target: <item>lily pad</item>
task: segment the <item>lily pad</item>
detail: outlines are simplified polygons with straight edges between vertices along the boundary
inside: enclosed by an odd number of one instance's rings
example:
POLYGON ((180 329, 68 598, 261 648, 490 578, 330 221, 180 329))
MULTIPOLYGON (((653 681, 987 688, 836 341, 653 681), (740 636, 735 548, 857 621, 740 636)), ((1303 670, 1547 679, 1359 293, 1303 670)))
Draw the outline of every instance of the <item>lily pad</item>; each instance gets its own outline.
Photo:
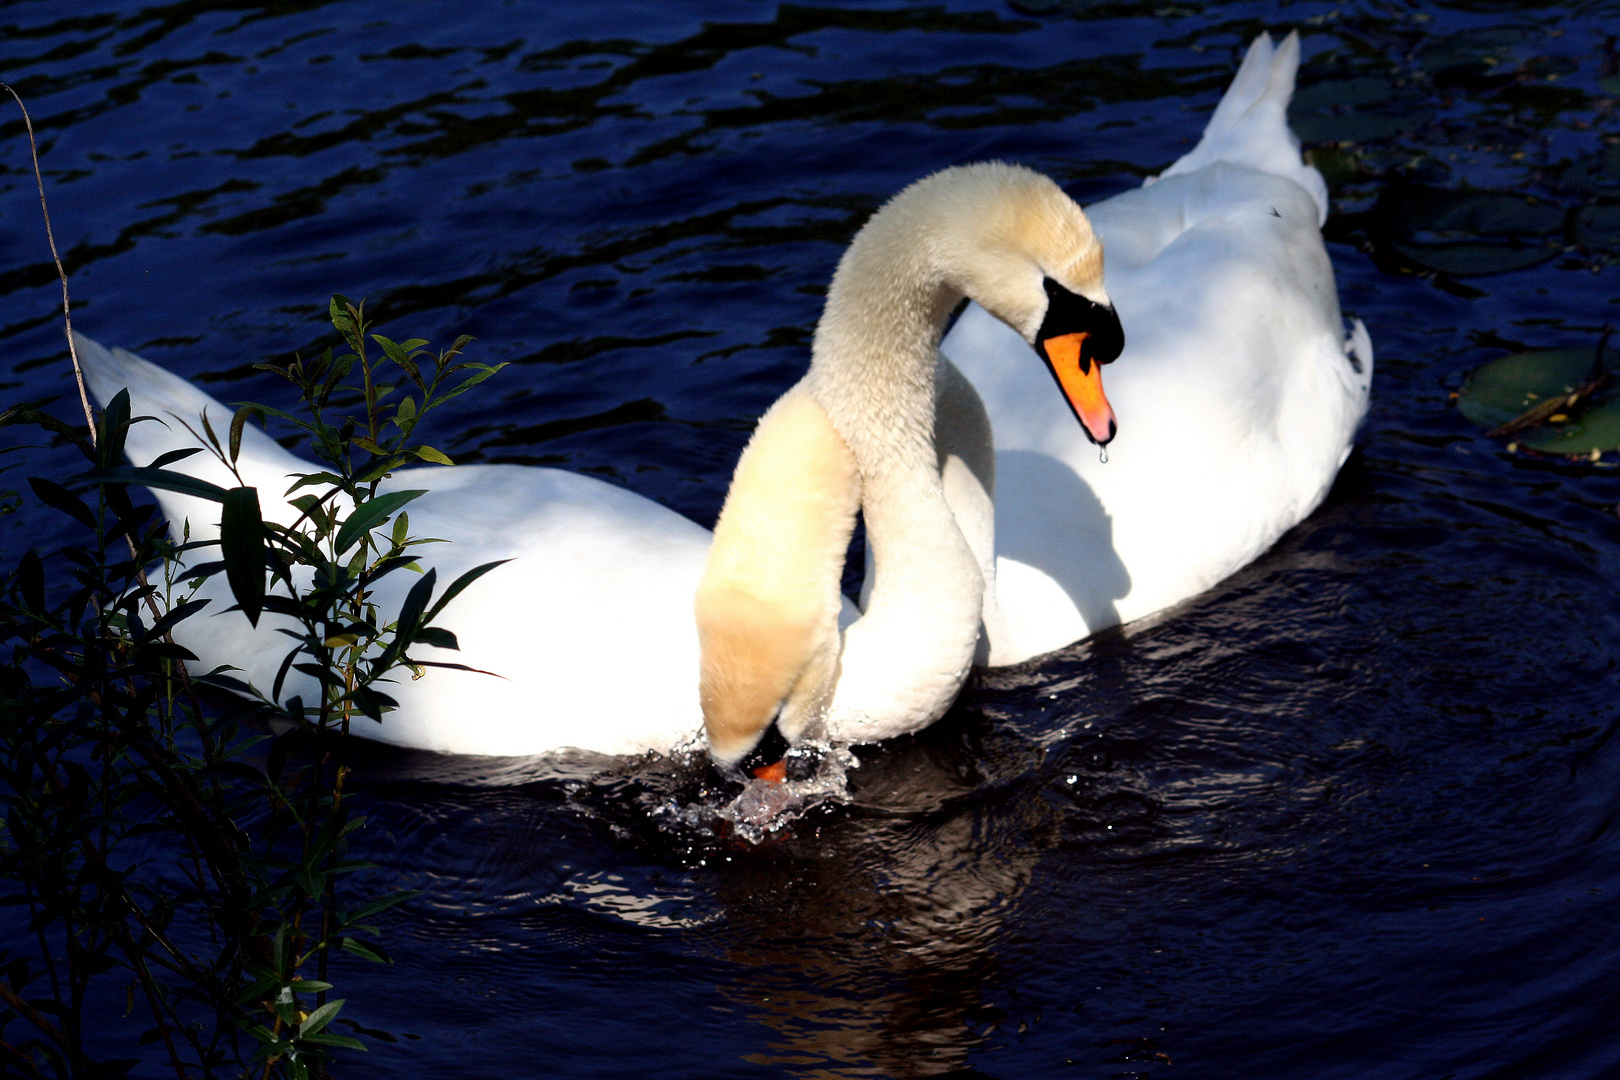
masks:
POLYGON ((1440 83, 1462 87, 1479 88, 1509 79, 1516 65, 1510 63, 1515 47, 1545 38, 1545 32, 1529 26, 1498 26, 1466 31, 1443 38, 1421 49, 1416 58, 1420 67, 1440 83))
POLYGON ((1526 269, 1547 261, 1558 254, 1558 250, 1542 246, 1516 246, 1511 244, 1467 243, 1412 243, 1392 242, 1391 246, 1398 252, 1427 269, 1455 277, 1483 276, 1526 269))
POLYGON ((1391 229, 1399 234, 1421 231, 1481 236, 1545 235, 1561 229, 1565 211, 1560 207, 1509 193, 1439 188, 1407 184, 1387 187, 1379 199, 1377 210, 1391 229))
POLYGON ((1431 114, 1424 110, 1404 111, 1351 111, 1338 114, 1306 113, 1290 119, 1290 128, 1305 143, 1360 142, 1396 136, 1421 125, 1431 114))
MULTIPOLYGON (((1552 396, 1571 393, 1588 378, 1593 360, 1593 349, 1539 350, 1509 355, 1485 365, 1468 376, 1457 401, 1463 416, 1484 429, 1493 429, 1510 421, 1552 396)), ((1588 454, 1593 450, 1608 451, 1620 448, 1620 396, 1592 406, 1570 422, 1544 425, 1521 432, 1513 438, 1527 448, 1550 454, 1588 454)))
POLYGON ((1390 100, 1394 94, 1394 84, 1387 76, 1369 75, 1348 79, 1323 81, 1298 89, 1290 102, 1290 111, 1306 112, 1341 106, 1349 107, 1381 103, 1390 100))
POLYGON ((1620 205, 1591 205, 1582 209, 1575 217, 1573 235, 1576 242, 1586 246, 1609 247, 1620 247, 1620 205))
POLYGON ((1620 144, 1605 147, 1597 153, 1576 160, 1565 170, 1562 178, 1566 182, 1600 195, 1620 195, 1620 144))

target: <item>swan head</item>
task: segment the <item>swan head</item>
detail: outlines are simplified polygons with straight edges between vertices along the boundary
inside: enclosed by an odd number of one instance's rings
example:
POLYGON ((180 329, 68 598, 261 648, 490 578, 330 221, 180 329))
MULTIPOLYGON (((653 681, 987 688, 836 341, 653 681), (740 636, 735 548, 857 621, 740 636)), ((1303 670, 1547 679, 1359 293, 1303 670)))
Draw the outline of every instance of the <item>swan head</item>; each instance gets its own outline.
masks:
POLYGON ((1023 336, 1048 368, 1090 440, 1106 445, 1118 427, 1103 390, 1101 368, 1121 355, 1125 335, 1104 284, 1104 250, 1082 209, 1049 178, 1023 167, 991 162, 948 168, 911 184, 881 209, 856 238, 835 281, 829 309, 839 302, 839 284, 859 287, 910 263, 922 278, 939 281, 944 293, 940 300, 946 311, 966 295, 1023 336), (919 253, 908 260, 901 252, 919 253))
POLYGON ((1023 336, 1045 363, 1089 439, 1105 446, 1117 432, 1117 422, 1103 390, 1101 368, 1118 357, 1124 348, 1124 331, 1104 286, 1104 251, 1082 209, 1050 179, 1033 171, 999 162, 959 167, 936 175, 979 208, 977 223, 952 227, 964 243, 952 254, 960 267, 955 285, 1023 336))
POLYGON ((700 648, 700 700, 710 755, 723 767, 733 768, 762 744, 796 743, 814 731, 830 700, 839 670, 841 593, 838 587, 860 497, 854 458, 818 403, 806 392, 790 391, 765 414, 739 461, 694 602, 700 648))

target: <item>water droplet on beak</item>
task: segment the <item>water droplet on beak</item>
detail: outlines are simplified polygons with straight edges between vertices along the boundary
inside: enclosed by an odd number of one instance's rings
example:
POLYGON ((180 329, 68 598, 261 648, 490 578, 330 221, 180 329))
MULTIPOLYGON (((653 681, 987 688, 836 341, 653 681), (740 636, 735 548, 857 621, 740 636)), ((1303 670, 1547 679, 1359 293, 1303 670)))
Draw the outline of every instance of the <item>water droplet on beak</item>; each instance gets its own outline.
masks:
POLYGON ((1099 446, 1099 459, 1100 463, 1107 464, 1109 460, 1106 446, 1099 446))

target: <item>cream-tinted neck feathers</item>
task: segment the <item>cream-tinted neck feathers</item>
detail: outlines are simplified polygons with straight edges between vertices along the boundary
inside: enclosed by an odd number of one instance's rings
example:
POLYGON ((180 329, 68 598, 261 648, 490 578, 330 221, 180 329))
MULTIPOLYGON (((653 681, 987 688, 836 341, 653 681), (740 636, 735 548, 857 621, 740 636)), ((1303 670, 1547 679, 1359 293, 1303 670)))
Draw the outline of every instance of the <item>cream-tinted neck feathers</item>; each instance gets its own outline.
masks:
POLYGON ((781 397, 762 419, 741 458, 717 525, 706 571, 695 600, 700 647, 700 697, 712 755, 729 764, 748 752, 780 709, 779 726, 787 738, 796 739, 824 713, 837 671, 838 651, 839 582, 860 496, 854 460, 819 405, 801 389, 781 397))
POLYGON ((1047 310, 1044 277, 1103 305, 1102 252, 1082 211, 1048 179, 1026 169, 994 163, 948 169, 910 185, 874 214, 842 256, 814 339, 810 372, 762 421, 733 481, 698 602, 706 725, 715 757, 731 762, 751 748, 781 707, 780 728, 791 741, 810 728, 824 708, 826 735, 843 741, 871 741, 927 726, 948 708, 970 670, 985 605, 984 562, 964 537, 945 495, 934 433, 939 339, 949 312, 965 294, 1033 341, 1047 310), (838 583, 849 517, 833 509, 858 489, 875 573, 863 616, 845 634, 839 664, 823 662, 837 652, 838 583), (824 530, 819 538, 789 534, 800 528, 824 530), (846 449, 843 457, 827 445, 829 434, 846 449))

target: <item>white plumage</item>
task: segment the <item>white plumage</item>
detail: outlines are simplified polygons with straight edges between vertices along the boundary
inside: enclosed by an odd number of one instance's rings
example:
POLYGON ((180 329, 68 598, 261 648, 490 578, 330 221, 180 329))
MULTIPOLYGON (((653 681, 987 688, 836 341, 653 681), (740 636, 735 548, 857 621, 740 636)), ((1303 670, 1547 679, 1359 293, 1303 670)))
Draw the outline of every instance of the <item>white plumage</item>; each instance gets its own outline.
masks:
MULTIPOLYGON (((957 569, 984 587, 990 663, 1015 663, 1197 594, 1255 557, 1320 503, 1345 457, 1367 401, 1373 353, 1359 323, 1347 341, 1319 228, 1327 209, 1321 175, 1303 163, 1284 116, 1299 57, 1294 35, 1275 48, 1265 35, 1255 42, 1198 147, 1153 182, 1088 209, 1091 225, 1106 247, 1106 284, 1126 332, 1126 351, 1104 376, 1121 427, 1104 466, 1022 335, 971 304, 940 348, 973 383, 989 415, 995 442, 994 560, 988 554, 989 510, 961 458, 947 460, 943 496, 959 525, 957 569)), ((503 677, 439 670, 389 689, 402 705, 378 727, 360 720, 356 733, 393 744, 454 753, 516 755, 573 747, 612 754, 671 749, 702 737, 693 600, 711 545, 709 532, 652 501, 580 474, 506 464, 409 469, 384 489, 429 488, 409 509, 414 533, 452 540, 423 551, 442 583, 487 560, 513 559, 466 590, 440 620, 461 639, 461 654, 438 654, 503 677)), ((108 350, 81 336, 77 340, 91 388, 102 401, 128 386, 135 413, 228 423, 229 412, 188 383, 122 350, 108 350)), ((286 648, 271 615, 250 629, 217 576, 205 589, 212 611, 180 623, 176 636, 210 667, 228 663, 267 688, 286 648)), ((926 695, 945 704, 908 707, 902 720, 870 723, 872 687, 898 670, 875 655, 854 658, 863 689, 838 688, 831 729, 845 738, 882 737, 937 717, 967 674, 954 643, 926 695)), ((289 523, 296 513, 279 498, 293 474, 314 470, 259 431, 246 431, 240 461, 268 516, 289 523)), ((195 440, 174 422, 135 427, 127 451, 137 466, 195 440)), ((218 511, 195 498, 156 493, 172 524, 190 519, 193 537, 212 535, 218 511)), ((197 454, 178 467, 223 486, 233 483, 221 466, 197 454)), ((396 608, 415 576, 395 573, 378 597, 385 611, 396 608)), ((913 524, 893 530, 892 565, 905 565, 904 546, 924 533, 913 524)), ((907 623, 902 593, 890 593, 886 621, 907 623)), ((856 627, 846 641, 879 640, 856 627)))

